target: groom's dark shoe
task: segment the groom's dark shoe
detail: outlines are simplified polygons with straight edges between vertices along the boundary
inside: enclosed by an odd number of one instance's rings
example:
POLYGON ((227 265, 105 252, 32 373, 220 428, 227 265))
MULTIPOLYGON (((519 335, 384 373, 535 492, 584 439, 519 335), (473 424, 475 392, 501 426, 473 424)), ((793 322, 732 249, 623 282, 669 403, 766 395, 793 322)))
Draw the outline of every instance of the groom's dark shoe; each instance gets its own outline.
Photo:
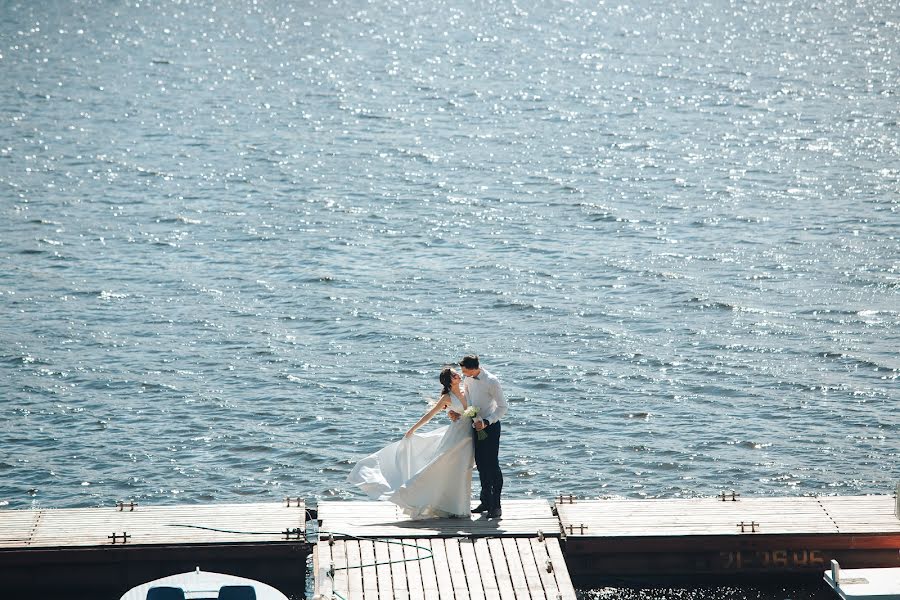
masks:
POLYGON ((487 517, 491 519, 499 519, 502 515, 502 511, 500 508, 496 508, 487 512, 487 517))
POLYGON ((483 504, 479 504, 476 508, 472 509, 471 512, 472 514, 483 513, 488 511, 487 507, 483 504))

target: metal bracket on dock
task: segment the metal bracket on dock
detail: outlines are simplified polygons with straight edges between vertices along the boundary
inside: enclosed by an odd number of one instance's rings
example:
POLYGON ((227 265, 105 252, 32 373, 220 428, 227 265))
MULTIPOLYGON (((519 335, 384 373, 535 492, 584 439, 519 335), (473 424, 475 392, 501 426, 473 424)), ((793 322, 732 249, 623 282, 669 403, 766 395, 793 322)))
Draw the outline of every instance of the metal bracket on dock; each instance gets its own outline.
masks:
POLYGON ((565 495, 560 495, 557 499, 557 503, 559 504, 563 504, 567 503, 569 504, 573 504, 575 498, 572 494, 564 496, 565 495))
POLYGON ((574 529, 578 528, 580 530, 580 534, 584 534, 585 530, 588 529, 588 526, 584 524, 577 525, 570 525, 572 524, 564 526, 566 530, 567 528, 570 535, 574 534, 574 529))
POLYGON ((334 542, 335 543, 333 534, 330 531, 327 538, 329 546, 334 546, 334 542))
POLYGON ((111 540, 111 544, 117 544, 120 540, 122 544, 127 544, 131 536, 126 532, 121 533, 123 534, 118 534, 114 532, 109 536, 106 537, 111 540))
POLYGON ((543 531, 539 529, 537 532, 538 536, 538 541, 542 542, 546 539, 545 538, 543 531))
POLYGON ((133 512, 135 507, 139 506, 136 502, 132 501, 126 504, 125 502, 121 501, 117 503, 118 511, 122 512, 127 507, 129 508, 129 512, 133 512))
POLYGON ((750 532, 754 533, 758 531, 758 528, 760 528, 760 524, 754 521, 749 522, 751 523, 745 523, 743 520, 735 526, 740 527, 741 534, 747 532, 745 528, 750 528, 750 532))
POLYGON ((548 573, 552 573, 553 571, 553 565, 552 560, 548 559, 545 564, 545 568, 548 573))
POLYGON ((285 536, 285 540, 300 540, 305 532, 299 528, 287 528, 281 533, 285 536))
POLYGON ((302 507, 302 498, 298 497, 294 498, 290 497, 285 497, 284 502, 286 503, 286 507, 290 508, 295 502, 297 508, 302 507))
POLYGON ((736 493, 733 489, 730 494, 730 496, 724 492, 718 495, 719 499, 724 502, 728 500, 734 501, 738 501, 739 496, 740 498, 740 493, 736 493))

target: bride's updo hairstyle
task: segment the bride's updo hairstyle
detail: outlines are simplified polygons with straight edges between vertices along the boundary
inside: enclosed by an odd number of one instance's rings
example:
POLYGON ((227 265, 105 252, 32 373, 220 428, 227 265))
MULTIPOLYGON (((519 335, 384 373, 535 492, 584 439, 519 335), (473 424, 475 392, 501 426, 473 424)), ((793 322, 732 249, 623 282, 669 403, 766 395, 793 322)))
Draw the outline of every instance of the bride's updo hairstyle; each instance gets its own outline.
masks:
POLYGON ((449 393, 451 389, 453 380, 452 375, 452 371, 449 367, 442 370, 439 376, 439 382, 443 385, 443 389, 441 393, 442 396, 449 393))

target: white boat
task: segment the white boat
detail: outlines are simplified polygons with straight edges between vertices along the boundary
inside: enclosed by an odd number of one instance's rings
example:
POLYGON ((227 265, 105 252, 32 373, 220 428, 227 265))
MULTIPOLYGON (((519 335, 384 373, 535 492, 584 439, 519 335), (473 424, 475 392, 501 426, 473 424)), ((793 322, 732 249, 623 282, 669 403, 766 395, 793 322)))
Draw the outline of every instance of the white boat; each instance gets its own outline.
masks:
POLYGON ((287 600, 287 596, 272 586, 250 579, 219 573, 201 571, 199 567, 195 571, 168 576, 134 587, 123 595, 120 600, 287 600))
POLYGON ((886 568, 842 569, 836 560, 831 560, 831 570, 825 571, 824 578, 826 582, 843 600, 900 600, 900 567, 894 568, 886 568))

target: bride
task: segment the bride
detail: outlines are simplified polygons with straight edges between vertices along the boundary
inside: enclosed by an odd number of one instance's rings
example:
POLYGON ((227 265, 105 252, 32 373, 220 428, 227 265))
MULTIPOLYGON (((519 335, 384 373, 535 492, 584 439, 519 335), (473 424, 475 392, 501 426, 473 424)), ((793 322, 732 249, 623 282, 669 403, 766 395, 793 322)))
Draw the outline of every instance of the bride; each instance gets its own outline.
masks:
POLYGON ((388 500, 398 505, 412 519, 432 517, 470 517, 473 458, 472 419, 463 416, 448 425, 423 433, 417 433, 417 429, 425 424, 440 411, 448 408, 462 415, 467 406, 464 393, 460 386, 461 376, 449 367, 440 372, 439 380, 443 387, 439 400, 400 440, 361 460, 354 467, 348 477, 349 482, 359 487, 373 499, 388 500))

